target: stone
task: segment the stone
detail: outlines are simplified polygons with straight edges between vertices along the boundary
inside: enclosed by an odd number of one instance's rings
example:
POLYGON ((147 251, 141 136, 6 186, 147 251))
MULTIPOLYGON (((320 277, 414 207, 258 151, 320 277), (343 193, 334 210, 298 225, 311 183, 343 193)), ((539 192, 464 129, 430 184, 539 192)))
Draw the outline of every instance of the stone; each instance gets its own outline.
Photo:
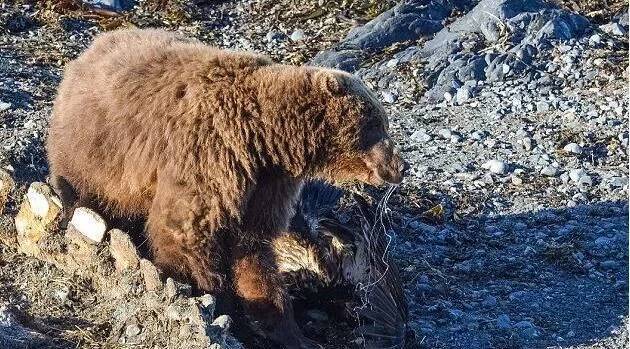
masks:
POLYGON ((535 326, 529 321, 521 321, 514 324, 514 328, 518 329, 520 334, 523 338, 529 339, 534 338, 538 336, 538 332, 535 326))
POLYGON ((302 41, 306 38, 306 36, 303 30, 299 29, 297 29, 291 34, 290 39, 295 42, 302 41))
POLYGON ((508 315, 506 314, 502 314, 498 316, 496 320, 496 327, 500 329, 507 329, 511 328, 511 321, 508 315))
POLYGON ((469 88, 465 86, 462 86, 457 90, 456 95, 456 101, 461 104, 466 102, 467 101, 471 98, 472 98, 472 94, 469 88))
POLYGON ((128 234, 118 229, 112 229, 109 233, 110 239, 109 250, 114 260, 116 270, 120 272, 129 269, 134 269, 138 268, 140 260, 136 248, 128 234))
POLYGON ((17 233, 17 240, 20 251, 26 254, 39 257, 41 252, 39 242, 51 234, 57 219, 62 208, 60 200, 55 196, 50 188, 45 183, 37 182, 33 182, 30 186, 17 214, 15 218, 15 225, 17 233), (37 208, 34 210, 31 205, 31 201, 37 208))
POLYGON ((578 183, 581 177, 586 176, 587 176, 587 172, 582 169, 571 169, 569 173, 569 177, 574 183, 578 183))
POLYGON ((383 91, 381 92, 383 99, 383 101, 386 103, 391 104, 395 102, 396 101, 396 97, 392 92, 388 91, 383 91))
POLYGON ((430 141, 432 139, 430 135, 426 133, 426 129, 422 129, 415 131, 410 137, 411 140, 416 142, 423 143, 430 141))
POLYGON ((618 23, 610 23, 602 25, 599 28, 606 33, 618 36, 623 36, 626 34, 626 30, 623 26, 618 23))
POLYGON ((503 174, 507 173, 508 167, 508 166, 504 161, 500 160, 490 160, 488 161, 482 165, 482 168, 486 169, 493 173, 498 174, 503 174))
POLYGON ((563 150, 568 153, 575 154, 581 154, 583 151, 582 147, 576 143, 569 143, 563 147, 563 150))
POLYGON ((160 275, 157 268, 150 261, 145 259, 141 259, 139 265, 140 263, 140 270, 144 280, 146 291, 157 291, 163 288, 163 283, 161 282, 160 275))
POLYGON ((74 210, 72 218, 69 223, 75 229, 91 241, 95 243, 100 243, 103 239, 105 233, 107 229, 105 221, 99 214, 88 208, 84 207, 79 207, 74 210))
POLYGON ((489 295, 482 301, 482 305, 485 307, 493 307, 497 305, 497 301, 496 297, 492 296, 493 295, 489 295))
POLYGON ((1 169, 0 170, 0 214, 2 214, 11 194, 15 188, 15 182, 9 173, 1 169))
POLYGON ((2 112, 11 108, 11 103, 0 101, 0 112, 2 112))
POLYGON ((232 318, 228 315, 220 315, 213 321, 211 325, 220 328, 225 331, 229 330, 230 327, 232 323, 232 318))
POLYGON ((544 176, 550 177, 554 177, 557 176, 558 172, 558 168, 552 165, 549 165, 542 168, 540 174, 544 176))
POLYGON ((610 179, 610 182, 611 186, 618 188, 624 187, 628 185, 628 177, 614 177, 610 179))
POLYGON ((29 187, 26 196, 33 214, 38 217, 42 218, 47 216, 52 205, 54 211, 54 206, 57 206, 60 210, 62 205, 58 198, 55 197, 51 189, 46 184, 39 182, 33 182, 29 187))
POLYGON ((266 34, 265 39, 268 42, 272 42, 276 41, 276 42, 284 40, 285 36, 286 38, 285 34, 279 31, 271 31, 266 34))
POLYGON ((438 135, 443 138, 449 140, 453 134, 453 132, 449 129, 445 128, 438 130, 438 135))

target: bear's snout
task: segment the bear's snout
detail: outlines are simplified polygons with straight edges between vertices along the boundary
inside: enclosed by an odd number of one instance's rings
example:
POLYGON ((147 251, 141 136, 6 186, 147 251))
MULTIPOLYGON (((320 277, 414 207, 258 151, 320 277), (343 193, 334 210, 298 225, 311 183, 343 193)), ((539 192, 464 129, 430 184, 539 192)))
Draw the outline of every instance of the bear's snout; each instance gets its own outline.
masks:
POLYGON ((390 139, 385 139, 372 147, 368 153, 365 160, 367 167, 371 169, 372 173, 369 180, 370 184, 375 185, 382 185, 386 183, 393 184, 397 184, 401 183, 409 166, 402 158, 399 151, 395 147, 390 139))

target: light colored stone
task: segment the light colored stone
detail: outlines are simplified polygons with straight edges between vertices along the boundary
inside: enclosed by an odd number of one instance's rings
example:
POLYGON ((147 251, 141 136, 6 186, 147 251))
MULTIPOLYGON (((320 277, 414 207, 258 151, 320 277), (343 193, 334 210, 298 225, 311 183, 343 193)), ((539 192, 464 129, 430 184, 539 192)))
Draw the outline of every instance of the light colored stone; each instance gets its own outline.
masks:
POLYGON ((5 102, 0 101, 0 112, 7 110, 12 107, 11 103, 5 102))
POLYGON ((493 173, 498 174, 503 174, 507 173, 507 170, 508 166, 504 161, 498 160, 490 160, 488 161, 482 165, 482 168, 486 169, 493 173))
POLYGON ((581 154, 583 151, 582 147, 576 143, 570 143, 566 145, 565 145, 563 149, 565 151, 569 153, 576 154, 581 154))
POLYGON ((304 31, 300 29, 297 29, 291 34, 290 39, 295 42, 304 40, 306 36, 305 35, 304 31))
POLYGON ((557 176, 558 172, 558 171, 557 167, 550 165, 543 167, 540 173, 541 175, 549 177, 553 177, 557 176))
POLYGON ((58 198, 56 198, 49 186, 41 182, 33 182, 29 187, 27 191, 26 197, 29 203, 31 209, 34 215, 40 218, 48 216, 49 210, 53 210, 52 214, 58 213, 61 209, 61 204, 58 198))
POLYGON ((76 230, 95 243, 101 242, 106 231, 106 224, 103 218, 91 209, 83 207, 79 207, 74 210, 74 212, 69 224, 73 226, 76 230))
POLYGON ((61 205, 58 198, 54 196, 51 189, 46 184, 39 182, 33 182, 29 188, 30 196, 26 195, 15 218, 15 224, 17 235, 17 241, 19 246, 19 250, 27 255, 40 256, 40 249, 38 244, 42 239, 50 234, 54 227, 54 224, 61 211, 61 205), (38 207, 37 210, 33 210, 30 201, 34 201, 38 207))
POLYGON ((585 176, 588 174, 582 169, 574 169, 569 172, 569 177, 573 182, 578 183, 581 177, 585 176))
POLYGON ((118 229, 113 229, 109 231, 110 241, 109 249, 110 253, 114 259, 116 270, 121 271, 128 269, 136 269, 139 264, 139 257, 136 248, 128 234, 118 229))
POLYGON ((153 263, 145 259, 140 259, 140 269, 144 280, 146 291, 156 291, 162 289, 163 287, 158 270, 153 263))

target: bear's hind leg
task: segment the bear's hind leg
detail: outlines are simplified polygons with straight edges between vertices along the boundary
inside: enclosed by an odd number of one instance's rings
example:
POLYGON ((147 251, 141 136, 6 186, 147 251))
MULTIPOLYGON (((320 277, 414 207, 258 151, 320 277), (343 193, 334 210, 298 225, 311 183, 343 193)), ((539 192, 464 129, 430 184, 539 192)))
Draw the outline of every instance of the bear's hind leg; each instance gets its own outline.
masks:
POLYGON ((305 337, 299 328, 294 318, 292 303, 277 273, 272 251, 269 244, 262 242, 258 243, 252 243, 247 246, 241 245, 235 247, 235 261, 233 266, 234 286, 237 296, 241 299, 245 312, 254 320, 260 323, 264 332, 268 334, 272 340, 281 344, 288 349, 310 349, 323 348, 319 344, 305 337))
POLYGON ((170 182, 158 187, 148 216, 146 227, 155 264, 167 275, 186 280, 192 279, 200 290, 210 293, 221 293, 225 285, 225 274, 220 272, 224 266, 224 256, 218 236, 218 232, 207 231, 200 222, 204 221, 201 201, 199 197, 187 191, 183 186, 170 182))

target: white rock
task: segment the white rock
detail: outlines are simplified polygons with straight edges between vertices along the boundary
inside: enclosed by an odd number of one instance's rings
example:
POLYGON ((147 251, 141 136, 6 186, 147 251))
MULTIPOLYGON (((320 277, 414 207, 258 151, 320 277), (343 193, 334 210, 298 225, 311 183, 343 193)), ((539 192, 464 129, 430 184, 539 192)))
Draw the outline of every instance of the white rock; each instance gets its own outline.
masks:
POLYGON ((297 29, 291 34, 290 39, 295 42, 304 40, 305 38, 305 34, 303 30, 299 29, 297 29))
POLYGON ((504 161, 498 160, 490 160, 488 161, 482 165, 482 168, 486 169, 493 173, 498 174, 505 174, 507 171, 507 165, 504 161))
POLYGON ((624 36, 626 32, 624 28, 618 23, 608 23, 610 24, 605 24, 600 26, 599 28, 603 31, 609 34, 620 36, 624 36))
POLYGON ((456 95, 456 99, 458 103, 464 103, 469 100, 472 96, 472 94, 469 88, 465 86, 462 86, 457 90, 456 95))
POLYGON ((106 224, 103 218, 93 211, 88 208, 83 207, 79 207, 74 210, 75 211, 69 224, 73 226, 78 231, 91 240, 95 242, 101 242, 106 231, 106 224))
POLYGON ((566 145, 565 145, 563 149, 565 151, 569 153, 576 154, 581 154, 583 151, 582 147, 575 143, 570 143, 566 145))
POLYGON ((382 91, 381 93, 383 97, 383 101, 390 104, 395 102, 396 101, 396 97, 392 92, 388 91, 382 91))
POLYGON ((443 128, 438 131, 438 133, 442 138, 451 140, 450 139, 453 134, 453 132, 449 129, 443 128))
POLYGON ((546 166, 541 170, 540 174, 544 176, 550 177, 554 177, 557 175, 558 171, 558 169, 554 166, 548 165, 550 166, 546 166))
POLYGON ((444 95, 443 95, 446 102, 450 102, 453 98, 453 95, 449 92, 445 92, 444 95))
POLYGON ((522 141, 523 147, 525 150, 530 151, 533 149, 533 142, 531 138, 529 137, 524 137, 522 141))
POLYGON ((0 101, 0 112, 4 111, 12 107, 11 103, 5 102, 0 101))
POLYGON ((37 216, 41 218, 45 217, 49 211, 50 205, 49 201, 45 194, 38 190, 38 186, 30 185, 26 195, 32 212, 37 216))
POLYGON ((427 134, 425 129, 421 129, 416 131, 410 136, 411 141, 412 140, 418 142, 423 142, 421 143, 427 142, 431 140, 431 136, 428 134, 427 134))
POLYGON ((573 182, 578 183, 581 177, 586 176, 587 176, 587 173, 582 169, 574 169, 569 172, 569 177, 573 182))

